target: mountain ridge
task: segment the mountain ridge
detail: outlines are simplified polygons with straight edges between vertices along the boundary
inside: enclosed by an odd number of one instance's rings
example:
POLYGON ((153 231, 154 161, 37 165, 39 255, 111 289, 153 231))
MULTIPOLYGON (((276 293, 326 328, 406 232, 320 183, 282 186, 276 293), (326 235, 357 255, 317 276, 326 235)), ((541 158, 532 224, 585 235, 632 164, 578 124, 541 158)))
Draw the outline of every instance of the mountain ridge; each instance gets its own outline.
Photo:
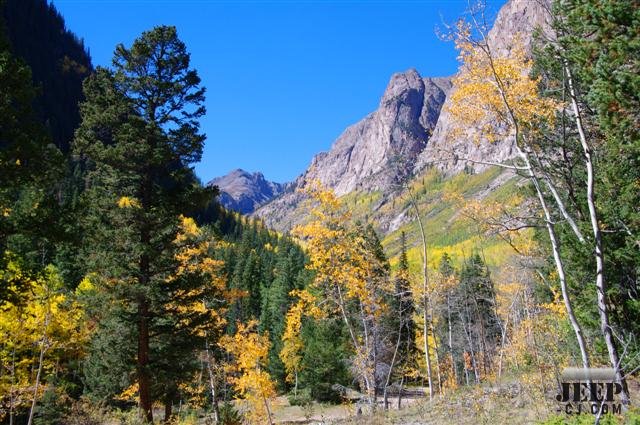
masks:
POLYGON ((206 186, 217 186, 220 191, 219 202, 227 208, 245 214, 252 213, 257 207, 267 202, 283 193, 288 186, 287 182, 283 184, 267 180, 261 172, 255 172, 251 173, 239 168, 237 168, 223 176, 217 177, 211 180, 206 186))

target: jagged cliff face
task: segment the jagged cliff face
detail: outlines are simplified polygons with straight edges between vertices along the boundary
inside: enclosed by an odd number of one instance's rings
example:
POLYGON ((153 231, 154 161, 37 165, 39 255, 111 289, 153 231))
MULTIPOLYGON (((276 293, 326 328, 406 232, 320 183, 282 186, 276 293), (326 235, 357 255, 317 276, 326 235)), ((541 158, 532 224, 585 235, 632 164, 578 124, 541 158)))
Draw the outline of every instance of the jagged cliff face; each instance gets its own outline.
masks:
POLYGON ((436 124, 449 84, 447 79, 423 79, 416 70, 411 70, 393 75, 376 111, 350 127, 338 138, 329 152, 324 152, 315 156, 309 168, 298 180, 298 186, 312 180, 319 180, 323 185, 333 188, 338 195, 343 195, 357 189, 373 190, 387 188, 399 178, 405 177, 411 170, 411 165, 426 145, 429 136, 436 124))
POLYGON ((208 186, 217 186, 220 191, 219 199, 222 205, 229 209, 245 214, 251 213, 259 206, 271 200, 281 194, 285 190, 286 185, 269 181, 268 182, 260 172, 250 173, 240 169, 236 169, 224 176, 213 179, 208 184, 208 186))
MULTIPOLYGON (((459 159, 466 158, 476 161, 500 162, 515 156, 513 140, 504 140, 493 143, 476 143, 473 136, 479 129, 470 128, 464 137, 454 136, 456 126, 447 110, 450 106, 451 78, 422 78, 415 69, 393 75, 382 97, 378 109, 347 129, 335 142, 330 151, 321 153, 314 157, 309 168, 291 186, 299 189, 315 178, 341 196, 354 191, 381 191, 384 195, 380 205, 388 201, 402 179, 423 173, 426 168, 437 168, 448 175, 456 174, 467 167, 479 172, 488 167, 459 159)), ((496 55, 508 54, 515 40, 519 39, 530 48, 533 30, 539 26, 545 27, 544 0, 510 0, 500 11, 487 39, 496 55)), ((281 230, 289 230, 304 219, 303 195, 292 190, 257 209, 254 215, 264 220, 268 226, 281 230)), ((387 222, 377 223, 382 231, 392 230, 394 217, 389 214, 387 222)))

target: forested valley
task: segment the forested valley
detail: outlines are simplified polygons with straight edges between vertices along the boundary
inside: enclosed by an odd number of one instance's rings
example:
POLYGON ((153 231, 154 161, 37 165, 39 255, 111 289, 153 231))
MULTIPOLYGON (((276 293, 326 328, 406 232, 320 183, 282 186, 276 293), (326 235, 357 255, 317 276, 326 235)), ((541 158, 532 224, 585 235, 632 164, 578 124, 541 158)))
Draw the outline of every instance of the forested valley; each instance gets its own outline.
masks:
POLYGON ((526 40, 515 34, 507 49, 495 49, 478 7, 449 28, 446 36, 458 49, 461 69, 453 79, 447 116, 455 129, 450 138, 483 145, 510 139, 513 153, 506 161, 465 159, 461 152, 455 160, 482 163, 488 168, 449 173, 433 164, 420 173, 399 176, 380 210, 401 211, 406 222, 394 231, 383 229, 371 208, 378 194, 363 191, 341 196, 318 180, 293 189, 305 197, 303 219, 288 232, 273 231, 262 219, 225 209, 218 200, 218 187, 203 184, 193 171, 208 140, 200 129, 205 97, 217 94, 206 90, 175 27, 160 25, 143 33, 130 45, 115 45, 111 67, 94 67, 84 43, 68 30, 56 9, 44 0, 0 0, 0 397, 0 424, 67 424, 482 423, 638 423, 638 376, 640 362, 640 4, 635 0, 557 0, 544 4, 547 24, 526 40), (611 367, 620 386, 621 411, 569 416, 554 409, 562 371, 566 367, 611 367))

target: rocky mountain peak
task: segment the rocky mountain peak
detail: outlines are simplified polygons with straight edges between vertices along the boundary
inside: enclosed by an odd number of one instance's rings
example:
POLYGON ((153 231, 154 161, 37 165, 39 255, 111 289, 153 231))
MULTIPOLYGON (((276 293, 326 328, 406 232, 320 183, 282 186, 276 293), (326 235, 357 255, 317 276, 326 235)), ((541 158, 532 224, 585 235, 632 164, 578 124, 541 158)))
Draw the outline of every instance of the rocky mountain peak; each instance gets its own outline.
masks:
POLYGON ((247 214, 252 212, 259 206, 278 196, 286 189, 286 185, 266 180, 263 174, 259 172, 250 173, 242 169, 236 169, 223 176, 215 178, 206 185, 211 186, 217 186, 220 191, 220 195, 219 199, 222 205, 229 209, 247 214))
MULTIPOLYGON (((450 174, 456 173, 467 167, 480 171, 488 167, 477 162, 482 161, 499 162, 512 158, 515 154, 514 141, 508 138, 491 143, 485 140, 476 143, 473 136, 479 132, 480 128, 471 128, 467 129, 466 135, 454 137, 457 124, 452 118, 449 110, 452 106, 448 99, 444 104, 431 138, 428 145, 419 156, 413 173, 420 173, 425 167, 434 166, 450 174)), ((548 32, 549 25, 546 21, 548 0, 509 0, 500 10, 492 27, 487 36, 488 43, 494 55, 499 56, 508 55, 517 41, 521 42, 527 50, 531 49, 533 41, 533 33, 538 28, 548 32)))
POLYGON ((386 105, 392 103, 400 97, 402 97, 404 101, 416 100, 416 96, 424 92, 424 81, 416 69, 412 68, 406 71, 393 74, 381 99, 380 104, 380 108, 382 108, 386 105))
POLYGON ((510 0, 500 9, 493 26, 487 36, 489 44, 497 55, 503 55, 508 53, 514 44, 514 40, 519 39, 527 48, 531 48, 533 39, 532 35, 537 28, 541 28, 547 32, 549 28, 549 23, 548 21, 550 2, 549 0, 510 0))
POLYGON ((303 184, 307 181, 316 179, 334 190, 337 194, 342 195, 357 189, 384 189, 406 175, 416 157, 424 148, 430 133, 435 124, 445 97, 444 90, 434 80, 422 78, 414 68, 407 71, 398 73, 392 76, 381 98, 378 109, 344 131, 335 142, 330 151, 316 155, 309 168, 298 180, 298 184, 303 184))

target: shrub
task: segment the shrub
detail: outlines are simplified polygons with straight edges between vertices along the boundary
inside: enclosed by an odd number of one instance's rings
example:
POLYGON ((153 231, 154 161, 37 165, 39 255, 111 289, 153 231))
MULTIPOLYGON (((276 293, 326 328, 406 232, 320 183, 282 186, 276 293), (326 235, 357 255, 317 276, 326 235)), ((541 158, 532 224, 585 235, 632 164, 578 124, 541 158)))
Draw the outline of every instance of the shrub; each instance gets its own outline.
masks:
POLYGON ((308 404, 314 402, 309 389, 305 388, 300 391, 298 391, 297 395, 290 393, 288 396, 289 405, 293 406, 304 406, 308 404))
POLYGON ((232 404, 227 402, 220 406, 219 411, 220 416, 219 419, 219 425, 243 425, 243 420, 242 415, 238 412, 232 404))
POLYGON ((321 382, 311 388, 311 397, 315 400, 319 402, 323 402, 335 404, 339 404, 341 401, 341 396, 339 392, 332 388, 332 384, 325 382, 321 382))

